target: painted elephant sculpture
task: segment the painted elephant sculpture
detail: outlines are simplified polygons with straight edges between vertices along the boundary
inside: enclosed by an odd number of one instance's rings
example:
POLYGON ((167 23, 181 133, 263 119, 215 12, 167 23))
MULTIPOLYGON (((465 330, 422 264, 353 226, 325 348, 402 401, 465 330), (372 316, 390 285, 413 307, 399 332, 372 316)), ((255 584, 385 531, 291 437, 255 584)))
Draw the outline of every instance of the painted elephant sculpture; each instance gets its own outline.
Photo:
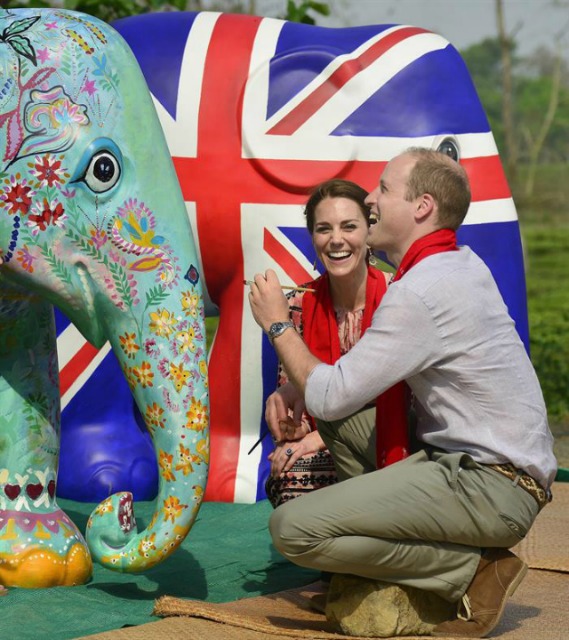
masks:
POLYGON ((116 31, 100 21, 75 12, 29 9, 0 12, 0 354, 0 585, 38 587, 83 583, 90 578, 93 558, 108 568, 129 572, 143 571, 169 556, 188 534, 202 501, 208 469, 208 398, 201 282, 197 255, 175 171, 142 73, 128 46, 116 31), (146 529, 137 532, 131 494, 121 490, 98 505, 89 519, 85 538, 56 502, 60 420, 59 378, 53 305, 57 305, 94 346, 110 344, 153 443, 160 476, 155 512, 146 529))
MULTIPOLYGON (((381 25, 341 29, 331 29, 248 16, 206 13, 154 14, 123 19, 115 24, 137 57, 154 99, 179 179, 196 238, 203 276, 206 314, 219 312, 219 325, 209 360, 211 408, 211 464, 205 500, 250 502, 264 498, 264 482, 270 470, 266 458, 272 444, 268 438, 249 455, 252 445, 264 431, 263 401, 275 388, 276 364, 273 350, 252 319, 243 280, 271 266, 284 282, 297 284, 315 277, 314 252, 300 211, 308 190, 321 180, 337 176, 354 180, 369 190, 375 187, 385 162, 410 145, 437 148, 456 157, 466 169, 472 185, 473 202, 458 239, 471 246, 489 265, 524 341, 528 336, 523 259, 516 211, 485 113, 461 56, 443 37, 420 28, 401 25, 381 25)), ((69 422, 63 426, 71 433, 77 426, 69 422)), ((89 382, 82 388, 86 402, 89 382)))

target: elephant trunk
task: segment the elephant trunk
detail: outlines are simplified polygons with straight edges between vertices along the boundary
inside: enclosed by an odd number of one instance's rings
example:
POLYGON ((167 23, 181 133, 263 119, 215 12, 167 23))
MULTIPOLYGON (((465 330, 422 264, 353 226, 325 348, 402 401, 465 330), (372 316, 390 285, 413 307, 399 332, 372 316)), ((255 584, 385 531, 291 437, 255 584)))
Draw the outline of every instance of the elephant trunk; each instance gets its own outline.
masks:
POLYGON ((163 560, 181 544, 195 520, 204 494, 209 458, 208 402, 203 301, 196 282, 186 276, 183 286, 153 285, 145 291, 146 304, 141 313, 119 312, 108 324, 107 333, 153 441, 159 468, 159 488, 153 516, 146 529, 138 533, 134 515, 132 495, 127 492, 116 493, 98 505, 91 515, 86 529, 86 539, 94 559, 106 567, 125 572, 143 571, 163 560))

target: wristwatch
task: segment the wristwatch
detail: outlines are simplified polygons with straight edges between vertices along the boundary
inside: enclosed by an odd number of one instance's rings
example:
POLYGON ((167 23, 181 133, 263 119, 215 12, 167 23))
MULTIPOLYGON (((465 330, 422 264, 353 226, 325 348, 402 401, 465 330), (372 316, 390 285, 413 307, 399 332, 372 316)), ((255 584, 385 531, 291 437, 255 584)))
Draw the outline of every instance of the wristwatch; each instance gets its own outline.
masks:
POLYGON ((283 322, 276 322, 271 325, 267 332, 268 337, 272 344, 274 339, 279 336, 283 333, 289 328, 294 328, 293 322, 289 321, 283 322))

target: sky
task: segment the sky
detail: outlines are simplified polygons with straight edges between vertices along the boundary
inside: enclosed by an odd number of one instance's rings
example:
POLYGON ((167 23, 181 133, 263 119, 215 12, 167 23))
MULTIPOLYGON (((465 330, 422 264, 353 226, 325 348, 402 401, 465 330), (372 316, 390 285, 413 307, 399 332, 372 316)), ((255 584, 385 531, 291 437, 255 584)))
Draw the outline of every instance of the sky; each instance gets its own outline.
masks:
MULTIPOLYGON (((423 27, 441 34, 458 49, 463 49, 488 37, 497 37, 495 0, 326 0, 333 14, 328 18, 318 16, 317 25, 334 27, 394 23, 423 27)), ((541 45, 553 49, 555 38, 562 34, 563 55, 569 60, 569 2, 558 2, 558 8, 552 0, 504 0, 504 14, 507 32, 515 34, 519 55, 528 55, 541 45)))

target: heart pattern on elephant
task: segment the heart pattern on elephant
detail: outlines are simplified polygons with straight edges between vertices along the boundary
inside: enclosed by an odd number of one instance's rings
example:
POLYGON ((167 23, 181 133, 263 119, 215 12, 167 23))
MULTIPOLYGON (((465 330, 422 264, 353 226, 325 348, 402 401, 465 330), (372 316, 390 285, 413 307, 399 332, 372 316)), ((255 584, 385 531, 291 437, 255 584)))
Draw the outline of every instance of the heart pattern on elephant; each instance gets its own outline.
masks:
POLYGON ((9 499, 13 501, 14 500, 19 496, 21 491, 21 487, 18 485, 6 484, 4 488, 4 492, 9 499))

